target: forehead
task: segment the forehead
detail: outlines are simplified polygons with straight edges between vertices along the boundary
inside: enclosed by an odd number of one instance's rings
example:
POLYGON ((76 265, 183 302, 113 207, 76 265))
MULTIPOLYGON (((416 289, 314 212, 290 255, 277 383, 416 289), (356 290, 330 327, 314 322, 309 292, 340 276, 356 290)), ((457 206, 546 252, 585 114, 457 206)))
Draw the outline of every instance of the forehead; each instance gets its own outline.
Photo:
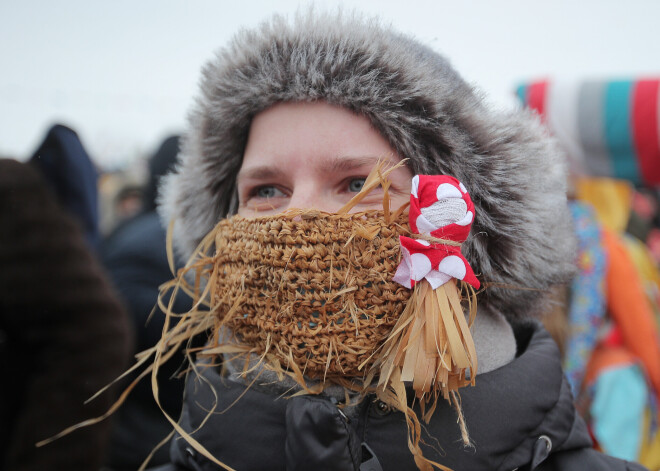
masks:
POLYGON ((283 167, 288 170, 301 167, 322 167, 326 171, 333 171, 352 166, 373 165, 378 158, 400 160, 395 151, 365 116, 358 115, 346 109, 323 102, 297 102, 277 104, 256 115, 251 124, 242 164, 241 173, 250 168, 268 166, 283 167))

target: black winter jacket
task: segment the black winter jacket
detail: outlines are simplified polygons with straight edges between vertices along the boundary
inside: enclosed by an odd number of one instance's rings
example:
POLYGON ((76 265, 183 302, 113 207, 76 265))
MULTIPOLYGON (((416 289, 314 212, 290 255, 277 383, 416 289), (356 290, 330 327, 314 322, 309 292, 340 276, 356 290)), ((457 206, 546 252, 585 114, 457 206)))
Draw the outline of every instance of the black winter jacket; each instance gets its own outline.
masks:
MULTIPOLYGON (((423 437, 425 456, 457 471, 502 470, 574 471, 597 470, 643 470, 641 466, 616 459, 595 451, 583 421, 576 413, 568 384, 563 374, 556 345, 540 324, 533 323, 515 327, 519 354, 511 364, 478 376, 476 387, 461 389, 463 410, 474 448, 467 448, 462 445, 455 411, 445 402, 440 403, 423 437)), ((181 423, 186 431, 195 430, 207 416, 215 401, 209 383, 216 389, 219 402, 215 412, 193 436, 216 457, 236 470, 412 470, 417 470, 407 446, 404 415, 371 398, 362 403, 357 414, 347 420, 330 399, 322 397, 301 396, 289 399, 265 393, 254 387, 246 391, 243 385, 221 377, 214 368, 203 371, 206 382, 191 378, 187 387, 188 394, 181 423)), ((184 439, 173 439, 171 451, 173 464, 159 470, 208 470, 220 468, 198 453, 184 439)))

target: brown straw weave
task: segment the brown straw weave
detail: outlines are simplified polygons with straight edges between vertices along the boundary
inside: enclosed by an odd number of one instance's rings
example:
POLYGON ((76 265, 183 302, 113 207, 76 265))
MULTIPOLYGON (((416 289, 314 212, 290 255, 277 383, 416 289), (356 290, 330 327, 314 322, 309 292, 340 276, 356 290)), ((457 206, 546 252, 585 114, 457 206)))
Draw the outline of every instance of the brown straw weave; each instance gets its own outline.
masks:
POLYGON ((395 215, 395 220, 387 223, 382 210, 341 215, 316 211, 294 211, 273 216, 248 219, 236 216, 219 223, 214 231, 216 252, 212 262, 217 275, 211 288, 211 306, 221 324, 230 328, 239 343, 252 347, 251 351, 258 354, 274 353, 284 366, 291 357, 298 368, 308 377, 329 379, 363 376, 374 361, 373 354, 391 332, 412 292, 391 280, 399 262, 400 252, 398 236, 409 232, 406 214, 395 215), (225 318, 231 310, 231 318, 225 318))

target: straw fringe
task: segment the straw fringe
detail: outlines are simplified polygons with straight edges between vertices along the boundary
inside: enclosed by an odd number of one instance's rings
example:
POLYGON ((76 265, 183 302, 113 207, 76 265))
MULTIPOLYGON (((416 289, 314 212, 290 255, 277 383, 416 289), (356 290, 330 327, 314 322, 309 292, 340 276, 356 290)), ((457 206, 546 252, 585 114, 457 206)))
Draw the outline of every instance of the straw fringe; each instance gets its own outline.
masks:
POLYGON ((419 445, 420 437, 418 418, 410 415, 405 389, 399 386, 406 382, 411 383, 422 412, 422 419, 428 424, 436 408, 440 395, 456 408, 463 445, 470 446, 469 435, 460 404, 459 388, 474 384, 477 371, 476 351, 470 330, 476 316, 476 294, 470 285, 460 282, 460 288, 455 279, 433 290, 425 279, 415 285, 413 295, 390 335, 386 340, 379 358, 373 366, 379 371, 378 390, 380 399, 407 414, 410 449, 417 459, 424 460, 419 445), (469 317, 467 322, 461 303, 462 297, 467 301, 469 317), (397 393, 394 397, 386 392, 391 389, 397 393))

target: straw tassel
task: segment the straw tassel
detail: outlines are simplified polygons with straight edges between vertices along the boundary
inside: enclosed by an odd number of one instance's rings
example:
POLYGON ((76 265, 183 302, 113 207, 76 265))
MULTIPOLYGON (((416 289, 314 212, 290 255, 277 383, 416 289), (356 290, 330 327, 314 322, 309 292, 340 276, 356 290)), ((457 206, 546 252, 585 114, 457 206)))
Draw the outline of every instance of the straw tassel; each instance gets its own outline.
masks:
MULTIPOLYGON (((391 334, 385 341, 381 372, 378 385, 382 388, 390 384, 395 369, 401 381, 411 383, 416 396, 424 404, 437 400, 440 393, 444 399, 449 401, 451 392, 468 385, 474 385, 477 368, 477 360, 475 347, 470 331, 476 309, 476 302, 471 302, 470 320, 466 320, 460 300, 462 296, 455 279, 433 290, 427 281, 423 280, 415 285, 412 297, 391 334)), ((464 288, 473 296, 474 292, 469 286, 464 288)))
POLYGON ((413 294, 392 333, 384 343, 383 354, 376 363, 381 365, 377 391, 380 399, 403 412, 406 417, 408 432, 408 445, 418 467, 421 471, 430 471, 434 468, 450 471, 447 467, 425 458, 421 449, 421 424, 416 414, 408 404, 405 383, 411 384, 420 405, 422 421, 429 423, 441 395, 455 408, 462 441, 466 447, 471 444, 460 401, 459 388, 475 384, 477 365, 476 351, 470 331, 476 312, 476 293, 470 285, 460 281, 460 290, 455 279, 434 290, 425 279, 414 285, 413 294), (466 321, 464 312, 461 306, 461 297, 468 300, 469 320, 466 321), (466 296, 461 296, 461 289, 466 291, 466 296))

